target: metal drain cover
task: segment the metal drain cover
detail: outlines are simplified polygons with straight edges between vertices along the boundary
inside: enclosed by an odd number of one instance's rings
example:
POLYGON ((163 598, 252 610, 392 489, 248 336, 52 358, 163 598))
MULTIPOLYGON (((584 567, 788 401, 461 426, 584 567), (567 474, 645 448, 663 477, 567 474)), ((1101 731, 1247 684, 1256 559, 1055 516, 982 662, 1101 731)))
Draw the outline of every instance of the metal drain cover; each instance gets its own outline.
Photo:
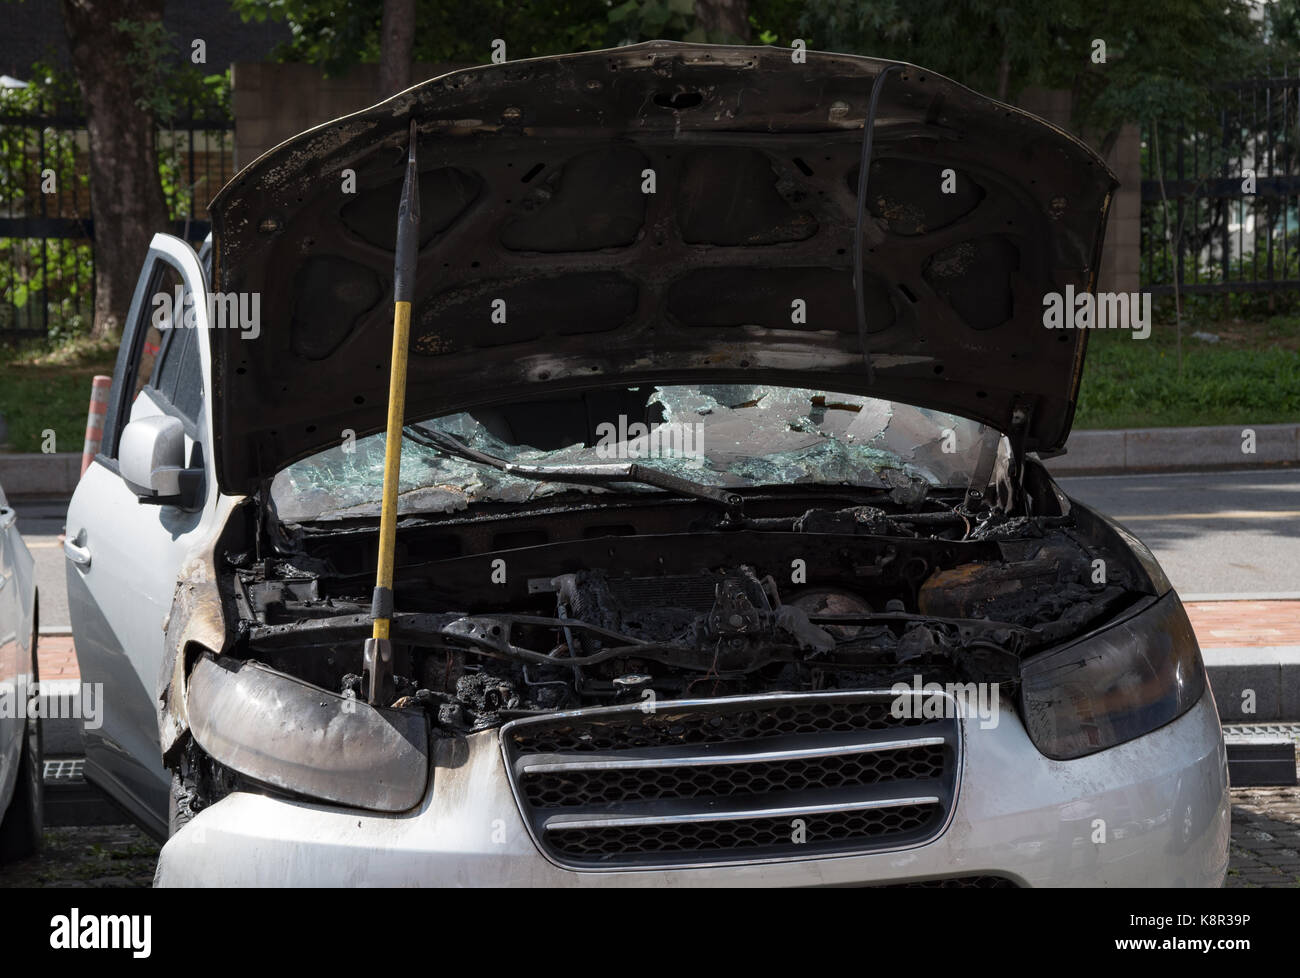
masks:
POLYGON ((1265 724, 1241 724, 1225 725, 1223 729, 1228 756, 1230 784, 1234 787, 1289 787, 1297 785, 1296 746, 1300 741, 1300 724, 1269 723, 1265 724))

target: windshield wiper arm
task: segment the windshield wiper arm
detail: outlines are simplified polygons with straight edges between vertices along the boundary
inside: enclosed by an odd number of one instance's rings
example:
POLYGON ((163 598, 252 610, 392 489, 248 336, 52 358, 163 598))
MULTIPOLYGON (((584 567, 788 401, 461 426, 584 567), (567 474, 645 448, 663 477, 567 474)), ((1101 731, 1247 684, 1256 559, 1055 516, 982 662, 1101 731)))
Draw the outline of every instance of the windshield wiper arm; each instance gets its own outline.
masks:
POLYGON ((699 483, 659 469, 634 462, 569 465, 534 465, 515 463, 470 447, 451 435, 431 429, 405 426, 404 435, 419 443, 464 460, 478 463, 521 478, 595 485, 607 485, 613 483, 637 483, 714 503, 723 507, 731 518, 743 515, 743 498, 738 494, 722 488, 699 483))

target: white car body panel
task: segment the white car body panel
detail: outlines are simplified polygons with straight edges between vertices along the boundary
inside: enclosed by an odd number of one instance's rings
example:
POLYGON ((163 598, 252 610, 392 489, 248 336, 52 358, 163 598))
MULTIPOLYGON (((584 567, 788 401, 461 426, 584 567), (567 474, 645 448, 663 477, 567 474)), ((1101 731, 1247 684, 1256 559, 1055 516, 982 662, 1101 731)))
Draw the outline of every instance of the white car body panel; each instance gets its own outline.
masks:
MULTIPOLYGON (((85 471, 70 502, 66 520, 68 600, 83 682, 104 683, 103 726, 83 731, 87 777, 160 835, 167 829, 152 816, 170 791, 170 774, 163 768, 159 751, 156 689, 164 650, 164 629, 181 569, 191 556, 209 549, 230 508, 218 505, 219 496, 208 450, 204 505, 194 512, 143 503, 115 470, 97 460, 85 471)), ((211 374, 205 275, 196 253, 185 241, 160 233, 152 239, 145 275, 157 257, 177 267, 195 294, 194 312, 202 374, 206 386, 211 374)), ((157 414, 160 410, 144 391, 130 406, 130 419, 157 414)), ((208 447, 215 443, 206 397, 198 426, 208 447)), ((149 298, 138 290, 136 302, 149 298)))
POLYGON ((1209 691, 1190 712, 1151 734, 1081 759, 1063 762, 1046 759, 1034 748, 1013 709, 1004 704, 995 727, 983 730, 978 719, 963 720, 964 759, 954 816, 946 831, 932 842, 910 849, 861 855, 668 870, 578 872, 555 865, 532 843, 508 783, 496 730, 469 737, 467 758, 453 767, 437 764, 431 789, 417 812, 388 816, 245 793, 232 794, 198 815, 162 849, 156 882, 160 886, 798 886, 884 884, 954 876, 999 875, 1025 886, 1213 887, 1222 885, 1227 869, 1230 822, 1226 758, 1213 696, 1209 691))
MULTIPOLYGON (((0 489, 0 696, 10 697, 13 705, 21 691, 29 691, 34 678, 32 666, 32 642, 35 608, 34 562, 18 531, 15 512, 0 489)), ((21 716, 0 717, 0 816, 5 812, 14 795, 24 737, 25 721, 21 716)))

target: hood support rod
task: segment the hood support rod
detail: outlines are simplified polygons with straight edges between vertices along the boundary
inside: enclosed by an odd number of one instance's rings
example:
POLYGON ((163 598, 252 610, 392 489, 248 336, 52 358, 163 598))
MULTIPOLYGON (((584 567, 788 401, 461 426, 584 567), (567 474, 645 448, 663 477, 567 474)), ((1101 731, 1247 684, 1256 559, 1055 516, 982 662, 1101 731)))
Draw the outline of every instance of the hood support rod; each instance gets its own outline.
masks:
POLYGON ((413 117, 410 122, 407 166, 398 210, 395 249, 393 331, 377 573, 372 602, 373 633, 364 646, 363 661, 368 677, 368 702, 373 705, 387 705, 393 695, 393 661, 390 632, 394 608, 393 585, 400 462, 403 434, 411 310, 417 261, 420 217, 417 158, 417 126, 413 117))

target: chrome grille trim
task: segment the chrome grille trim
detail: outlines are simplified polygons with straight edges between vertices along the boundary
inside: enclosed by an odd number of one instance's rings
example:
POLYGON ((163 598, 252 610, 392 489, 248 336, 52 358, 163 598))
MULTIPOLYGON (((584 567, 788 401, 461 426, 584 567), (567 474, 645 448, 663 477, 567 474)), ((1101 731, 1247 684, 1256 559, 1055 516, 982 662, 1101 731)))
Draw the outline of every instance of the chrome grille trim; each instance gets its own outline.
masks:
POLYGON ((579 818, 561 815, 547 818, 543 825, 547 832, 579 829, 666 825, 696 822, 728 821, 753 818, 784 818, 844 811, 857 811, 918 805, 933 805, 941 802, 938 796, 922 797, 894 797, 877 800, 860 800, 810 805, 794 805, 776 808, 715 810, 656 815, 579 818))
POLYGON ((516 763, 518 775, 596 770, 629 770, 771 762, 899 750, 923 746, 942 746, 947 740, 942 736, 931 736, 912 740, 873 740, 857 736, 847 743, 830 743, 824 746, 756 751, 715 755, 708 752, 714 745, 707 745, 692 752, 682 749, 669 752, 663 749, 655 749, 582 755, 580 762, 557 759, 556 755, 526 755, 516 763), (620 753, 639 755, 631 757, 619 757, 620 753))
POLYGON ((782 693, 658 702, 650 713, 637 703, 517 719, 501 727, 501 744, 512 791, 535 845, 556 866, 587 871, 626 871, 785 861, 901 850, 926 844, 944 833, 955 809, 962 759, 961 726, 955 702, 946 717, 934 719, 891 718, 888 707, 897 697, 887 690, 814 693, 782 693), (807 840, 795 845, 789 829, 795 819, 807 821, 807 840))

